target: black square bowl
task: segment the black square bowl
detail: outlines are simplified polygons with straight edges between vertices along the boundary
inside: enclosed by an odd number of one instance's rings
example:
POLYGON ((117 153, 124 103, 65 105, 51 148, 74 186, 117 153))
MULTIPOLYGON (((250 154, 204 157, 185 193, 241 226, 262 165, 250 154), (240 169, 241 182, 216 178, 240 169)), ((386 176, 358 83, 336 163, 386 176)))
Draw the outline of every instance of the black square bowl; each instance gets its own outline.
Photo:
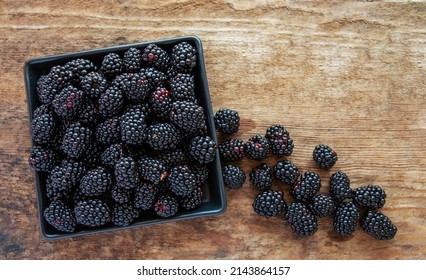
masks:
MULTIPOLYGON (((36 87, 37 82, 40 76, 48 73, 53 66, 58 65, 62 65, 71 60, 78 58, 90 59, 95 65, 100 66, 104 57, 107 53, 114 52, 123 56, 124 52, 131 47, 142 49, 153 42, 170 53, 171 50, 174 45, 181 42, 187 42, 196 48, 197 54, 197 64, 194 70, 195 82, 195 90, 196 96, 200 104, 205 110, 207 122, 208 135, 217 141, 213 118, 213 112, 210 97, 204 61, 202 44, 199 38, 194 36, 179 37, 139 43, 123 45, 50 56, 32 59, 27 61, 24 66, 24 75, 28 106, 29 118, 30 124, 33 118, 33 112, 41 104, 37 98, 36 87)), ((152 213, 145 214, 129 226, 125 227, 119 227, 109 223, 104 226, 92 229, 85 229, 77 230, 73 233, 63 233, 56 230, 46 222, 43 216, 43 212, 49 203, 45 190, 47 173, 34 171, 38 206, 38 215, 41 233, 45 239, 50 240, 73 237, 84 235, 138 227, 155 224, 196 218, 217 215, 223 213, 226 208, 226 199, 221 169, 221 165, 218 151, 216 151, 215 160, 208 165, 209 171, 209 178, 202 188, 203 194, 203 202, 199 207, 191 211, 179 211, 176 216, 169 218, 161 218, 152 213)))

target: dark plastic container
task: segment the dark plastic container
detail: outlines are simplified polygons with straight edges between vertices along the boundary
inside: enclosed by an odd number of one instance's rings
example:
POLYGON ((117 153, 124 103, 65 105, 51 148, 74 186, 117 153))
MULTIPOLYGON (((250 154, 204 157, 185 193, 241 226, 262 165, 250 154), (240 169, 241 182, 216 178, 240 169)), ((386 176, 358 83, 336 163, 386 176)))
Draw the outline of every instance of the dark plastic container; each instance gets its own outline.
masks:
MULTIPOLYGON (((24 75, 27 97, 29 117, 29 121, 32 121, 34 111, 41 103, 37 100, 36 86, 37 82, 41 75, 47 74, 54 65, 62 65, 71 60, 78 58, 83 58, 91 60, 96 65, 101 65, 103 58, 107 53, 115 52, 123 56, 124 52, 131 47, 142 49, 149 44, 154 43, 170 52, 174 45, 181 42, 188 42, 196 48, 197 52, 197 64, 194 70, 195 80, 195 91, 200 104, 205 109, 207 120, 208 135, 217 142, 216 134, 213 119, 213 113, 208 86, 203 54, 202 44, 199 38, 194 36, 181 37, 124 45, 103 48, 37 58, 26 61, 24 68, 24 75)), ((226 199, 218 150, 214 161, 208 165, 209 171, 209 177, 207 183, 202 187, 203 195, 203 202, 201 206, 191 211, 179 211, 176 216, 169 218, 161 218, 151 213, 142 215, 138 220, 129 226, 125 227, 119 227, 110 223, 102 227, 90 229, 79 230, 73 233, 63 233, 56 230, 46 222, 43 216, 44 209, 48 206, 49 202, 45 192, 45 183, 47 175, 41 172, 34 172, 38 206, 38 214, 41 233, 44 238, 50 240, 73 237, 84 235, 139 227, 149 225, 216 215, 223 213, 226 208, 226 199)))

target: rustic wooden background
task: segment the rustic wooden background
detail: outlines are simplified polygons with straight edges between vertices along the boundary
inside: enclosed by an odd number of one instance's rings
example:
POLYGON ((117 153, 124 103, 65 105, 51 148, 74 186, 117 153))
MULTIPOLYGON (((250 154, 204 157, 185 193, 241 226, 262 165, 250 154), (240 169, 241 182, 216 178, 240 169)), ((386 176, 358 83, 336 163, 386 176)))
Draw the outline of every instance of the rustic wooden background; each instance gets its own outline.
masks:
MULTIPOLYGON (((184 0, 178 1, 32 1, 2 0, 0 7, 0 194, 0 259, 331 259, 425 259, 426 255, 426 140, 426 3, 392 3, 374 2, 315 1, 283 3, 271 0, 245 1, 241 0, 207 1, 184 0), (327 192, 328 175, 338 170, 347 171, 354 187, 367 184, 380 184, 389 195, 384 211, 398 227, 398 234, 393 241, 376 241, 360 230, 351 238, 342 238, 333 233, 330 219, 320 219, 318 232, 310 238, 296 238, 282 218, 261 219, 250 208, 256 192, 247 181, 239 191, 227 191, 228 209, 224 215, 51 242, 44 241, 39 233, 33 175, 27 164, 27 155, 30 146, 26 104, 22 70, 25 60, 35 57, 177 36, 198 35, 203 43, 209 84, 214 110, 224 107, 238 110, 242 118, 242 125, 237 136, 247 139, 272 124, 279 123, 287 127, 295 141, 295 150, 290 159, 302 170, 318 170, 312 162, 311 151, 317 143, 329 144, 339 153, 339 161, 331 171, 318 171, 323 179, 322 192, 327 192)), ((245 161, 240 164, 247 173, 256 163, 245 161)), ((276 183, 276 188, 284 190, 288 201, 287 186, 276 183)), ((271 157, 267 161, 272 164, 278 159, 271 157)))

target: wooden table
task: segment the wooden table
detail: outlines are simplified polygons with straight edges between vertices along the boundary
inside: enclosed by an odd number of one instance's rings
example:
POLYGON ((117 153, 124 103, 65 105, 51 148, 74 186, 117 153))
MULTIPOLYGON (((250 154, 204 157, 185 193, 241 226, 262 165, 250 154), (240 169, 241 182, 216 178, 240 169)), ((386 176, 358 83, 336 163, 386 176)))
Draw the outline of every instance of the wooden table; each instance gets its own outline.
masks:
MULTIPOLYGON (((426 3, 345 3, 338 1, 279 4, 274 1, 193 1, 125 1, 51 1, 17 1, 3 0, 0 9, 1 74, 0 85, 0 259, 331 259, 426 259, 426 186, 425 182, 426 166, 426 3), (369 184, 378 184, 384 188, 388 196, 384 211, 398 227, 398 235, 392 241, 376 241, 358 229, 353 237, 343 239, 333 232, 330 219, 320 218, 318 232, 310 238, 296 238, 283 218, 262 219, 255 214, 251 205, 256 192, 247 180, 241 190, 227 190, 228 208, 224 215, 50 242, 42 239, 39 233, 33 175, 26 161, 30 145, 22 67, 27 59, 41 56, 170 37, 196 34, 203 42, 210 90, 214 110, 224 107, 238 110, 243 121, 237 136, 246 139, 257 133, 263 134, 267 126, 277 123, 285 125, 295 142, 295 149, 290 158, 302 171, 311 170, 319 172, 323 181, 321 192, 328 192, 328 178, 332 172, 343 170, 349 175, 353 187, 369 184), (339 160, 331 171, 318 171, 311 158, 312 150, 317 143, 329 144, 338 152, 339 160)), ((258 163, 245 160, 239 164, 247 172, 258 163)), ((275 182, 275 188, 283 190, 289 203, 288 187, 275 182)), ((278 159, 271 156, 266 161, 273 165, 278 159)))

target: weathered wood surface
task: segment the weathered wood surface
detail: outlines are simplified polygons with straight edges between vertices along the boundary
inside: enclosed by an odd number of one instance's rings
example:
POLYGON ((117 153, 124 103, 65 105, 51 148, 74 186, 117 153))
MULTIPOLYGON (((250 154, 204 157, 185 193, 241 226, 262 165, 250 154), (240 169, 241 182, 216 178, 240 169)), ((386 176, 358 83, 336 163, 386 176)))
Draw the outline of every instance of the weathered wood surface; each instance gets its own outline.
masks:
MULTIPOLYGON (((294 2, 229 0, 225 1, 112 1, 15 1, 3 0, 0 9, 1 76, 0 83, 0 259, 311 259, 424 259, 426 255, 426 187, 424 175, 426 171, 426 86, 426 3, 343 2, 329 1, 294 2), (295 238, 282 218, 260 219, 252 210, 251 205, 256 192, 248 182, 238 191, 227 191, 228 209, 224 215, 52 242, 44 241, 39 234, 33 177, 26 158, 30 146, 22 68, 24 61, 34 57, 169 37, 196 34, 203 40, 206 64, 214 110, 224 107, 238 109, 242 118, 242 126, 237 136, 247 139, 256 133, 263 133, 268 125, 280 123, 287 127, 295 142, 295 150, 290 159, 303 171, 316 169, 311 159, 311 151, 317 143, 327 143, 339 153, 338 164, 330 171, 319 171, 324 183, 321 192, 327 192, 328 177, 333 171, 342 170, 348 173, 354 187, 367 184, 379 184, 387 191, 388 199, 383 211, 398 225, 398 234, 393 241, 375 241, 359 229, 352 238, 342 238, 333 233, 330 219, 320 219, 318 232, 310 238, 295 238)), ((247 173, 257 163, 245 161, 240 164, 247 173)), ((286 199, 290 202, 286 186, 276 183, 276 188, 286 191, 286 199)), ((267 161, 272 164, 278 159, 271 157, 267 161)))

